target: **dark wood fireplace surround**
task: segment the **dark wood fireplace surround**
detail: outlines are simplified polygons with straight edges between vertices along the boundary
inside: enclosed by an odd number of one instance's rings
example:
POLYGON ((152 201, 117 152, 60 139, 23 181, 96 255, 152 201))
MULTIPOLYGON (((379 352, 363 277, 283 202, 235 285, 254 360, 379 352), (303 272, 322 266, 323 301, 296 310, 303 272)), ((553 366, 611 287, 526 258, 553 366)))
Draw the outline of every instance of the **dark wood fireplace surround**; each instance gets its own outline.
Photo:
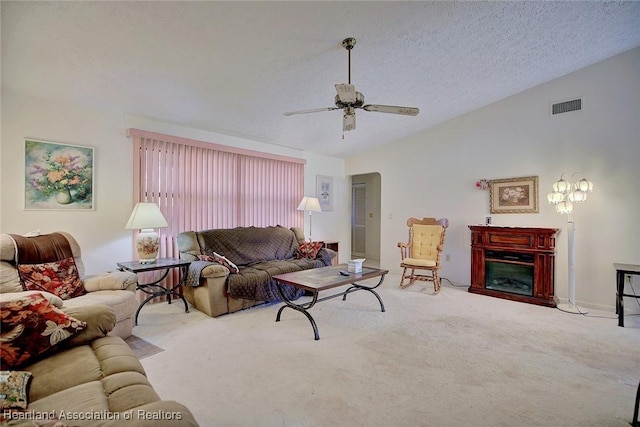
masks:
POLYGON ((521 227, 479 226, 469 226, 472 234, 471 252, 471 283, 468 292, 492 296, 517 301, 552 307, 557 306, 557 300, 554 295, 555 251, 556 236, 559 229, 554 228, 521 227), (533 295, 531 296, 493 290, 485 287, 485 274, 486 258, 485 254, 486 250, 500 251, 533 255, 533 295))

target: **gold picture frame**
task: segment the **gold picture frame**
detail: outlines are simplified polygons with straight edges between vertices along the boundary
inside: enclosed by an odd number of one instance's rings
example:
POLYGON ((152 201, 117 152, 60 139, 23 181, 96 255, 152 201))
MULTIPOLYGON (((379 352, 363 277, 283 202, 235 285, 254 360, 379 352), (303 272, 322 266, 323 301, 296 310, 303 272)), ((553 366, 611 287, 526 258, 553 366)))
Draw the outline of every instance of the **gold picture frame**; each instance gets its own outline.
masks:
POLYGON ((539 213, 538 192, 538 176, 529 176, 523 177, 489 180, 490 200, 490 213, 495 214, 528 213, 539 213))

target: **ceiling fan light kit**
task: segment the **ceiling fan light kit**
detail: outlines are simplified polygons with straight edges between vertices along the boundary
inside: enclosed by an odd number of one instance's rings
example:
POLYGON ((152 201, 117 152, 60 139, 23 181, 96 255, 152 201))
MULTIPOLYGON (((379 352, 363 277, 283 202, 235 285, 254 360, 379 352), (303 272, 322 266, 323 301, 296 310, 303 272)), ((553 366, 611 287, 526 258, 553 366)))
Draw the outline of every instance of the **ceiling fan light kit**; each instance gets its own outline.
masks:
POLYGON ((348 83, 336 84, 335 86, 337 94, 335 97, 335 107, 329 107, 289 112, 283 113, 286 116, 336 110, 340 109, 344 110, 343 119, 343 131, 350 131, 356 129, 356 120, 355 109, 362 109, 369 112, 377 112, 395 114, 410 116, 415 116, 419 113, 419 109, 415 107, 409 107, 374 104, 364 104, 364 95, 356 90, 354 85, 351 84, 351 51, 356 43, 356 39, 351 37, 343 40, 342 45, 348 52, 348 83))
POLYGON ((346 109, 345 107, 345 112, 343 118, 343 131, 349 131, 355 129, 356 123, 356 118, 354 109, 351 107, 347 107, 346 109))

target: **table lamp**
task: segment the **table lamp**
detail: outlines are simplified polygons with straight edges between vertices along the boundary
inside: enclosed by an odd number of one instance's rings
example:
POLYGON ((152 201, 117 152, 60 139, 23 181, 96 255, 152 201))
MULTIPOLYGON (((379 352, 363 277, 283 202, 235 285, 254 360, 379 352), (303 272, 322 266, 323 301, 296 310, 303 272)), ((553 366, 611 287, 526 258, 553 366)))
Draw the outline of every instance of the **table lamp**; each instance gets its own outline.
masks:
POLYGON ((322 212, 318 198, 312 197, 307 197, 305 196, 298 205, 297 210, 308 211, 309 215, 310 229, 309 241, 312 241, 312 212, 322 212))
POLYGON ((140 264, 147 264, 156 262, 159 248, 159 234, 153 229, 167 227, 168 223, 162 214, 157 204, 150 202, 138 202, 134 208, 125 227, 127 229, 137 229, 141 230, 137 237, 136 244, 140 264))

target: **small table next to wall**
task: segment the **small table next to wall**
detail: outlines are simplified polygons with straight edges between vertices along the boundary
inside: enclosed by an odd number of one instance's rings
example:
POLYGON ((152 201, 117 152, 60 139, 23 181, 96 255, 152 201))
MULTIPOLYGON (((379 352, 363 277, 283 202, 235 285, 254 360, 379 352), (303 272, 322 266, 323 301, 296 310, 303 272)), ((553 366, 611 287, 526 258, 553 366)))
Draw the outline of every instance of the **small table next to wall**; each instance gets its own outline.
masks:
POLYGON ((171 304, 172 296, 182 299, 185 307, 185 312, 189 312, 187 302, 182 295, 178 292, 180 287, 186 282, 188 270, 190 262, 172 258, 161 258, 152 263, 141 263, 137 261, 129 262, 118 262, 117 265, 120 270, 126 270, 136 274, 158 270, 165 270, 161 277, 156 281, 144 284, 138 283, 136 289, 141 291, 149 295, 139 306, 135 314, 135 325, 138 325, 138 315, 143 306, 155 297, 166 296, 169 304, 171 304), (160 284, 167 276, 172 268, 181 268, 181 276, 179 282, 171 288, 166 288, 160 285, 160 284))
POLYGON ((616 271, 617 290, 616 295, 616 312, 618 315, 618 326, 624 327, 624 304, 623 297, 631 297, 640 298, 640 295, 630 294, 624 294, 624 282, 626 275, 640 275, 640 265, 615 263, 614 264, 616 271))

